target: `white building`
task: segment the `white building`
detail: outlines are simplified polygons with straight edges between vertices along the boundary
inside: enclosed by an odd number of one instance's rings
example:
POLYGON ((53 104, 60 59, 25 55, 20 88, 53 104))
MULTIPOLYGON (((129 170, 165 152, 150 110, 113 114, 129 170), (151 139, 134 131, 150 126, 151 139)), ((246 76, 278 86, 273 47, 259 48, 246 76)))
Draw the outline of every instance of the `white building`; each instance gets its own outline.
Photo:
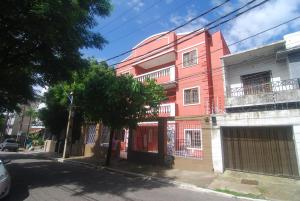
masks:
POLYGON ((300 32, 284 36, 284 40, 260 47, 222 57, 225 86, 225 106, 226 114, 216 116, 216 123, 212 131, 212 144, 213 162, 214 170, 218 172, 222 172, 226 169, 260 173, 274 175, 296 177, 300 175, 300 88, 300 32))

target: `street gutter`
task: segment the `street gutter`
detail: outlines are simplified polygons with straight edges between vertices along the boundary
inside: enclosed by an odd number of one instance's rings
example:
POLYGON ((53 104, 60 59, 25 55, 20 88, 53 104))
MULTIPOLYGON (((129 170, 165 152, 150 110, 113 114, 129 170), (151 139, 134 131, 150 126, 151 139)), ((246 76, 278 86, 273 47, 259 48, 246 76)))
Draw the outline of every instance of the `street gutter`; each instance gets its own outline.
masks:
POLYGON ((170 179, 161 178, 153 176, 145 175, 144 174, 131 172, 117 169, 109 167, 99 165, 95 165, 90 163, 83 162, 67 159, 60 158, 48 157, 48 158, 57 162, 64 163, 66 163, 76 165, 80 165, 85 167, 94 169, 99 170, 105 170, 111 172, 115 172, 120 174, 143 178, 143 179, 148 180, 150 180, 158 182, 165 184, 170 184, 182 189, 193 190, 191 191, 210 193, 212 194, 221 195, 225 197, 241 199, 252 201, 266 201, 266 199, 258 199, 240 196, 237 196, 230 194, 209 189, 203 188, 192 184, 170 180, 170 179))

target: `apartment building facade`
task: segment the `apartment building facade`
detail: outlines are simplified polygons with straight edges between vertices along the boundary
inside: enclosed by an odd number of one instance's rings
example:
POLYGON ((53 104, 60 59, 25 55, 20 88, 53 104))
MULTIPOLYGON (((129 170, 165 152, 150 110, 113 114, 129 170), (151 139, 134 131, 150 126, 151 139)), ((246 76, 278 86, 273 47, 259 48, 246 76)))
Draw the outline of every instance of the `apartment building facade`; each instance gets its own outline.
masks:
MULTIPOLYGON (((174 164, 176 168, 180 168, 194 170, 213 170, 211 143, 211 114, 224 112, 224 90, 222 79, 222 74, 214 71, 213 66, 217 66, 221 67, 221 62, 220 58, 229 52, 228 48, 220 31, 212 34, 205 30, 192 34, 160 33, 151 36, 142 41, 134 47, 132 53, 116 67, 116 71, 117 75, 132 75, 138 80, 143 82, 147 79, 155 79, 158 83, 164 87, 167 98, 160 106, 159 111, 159 117, 163 117, 167 119, 166 125, 167 135, 165 142, 167 155, 174 157, 174 164)), ((158 121, 151 121, 149 122, 140 122, 138 127, 134 132, 131 141, 133 151, 147 153, 157 153, 159 148, 158 135, 160 135, 158 121)), ((125 147, 128 141, 127 137, 123 137, 123 142, 126 142, 120 147, 125 147)))
POLYGON ((228 55, 222 57, 223 68, 221 73, 225 82, 224 86, 225 102, 225 113, 216 115, 216 122, 212 130, 212 157, 214 170, 218 172, 222 172, 227 169, 290 177, 299 177, 300 169, 300 84, 300 32, 296 32, 285 36, 283 40, 264 46, 228 55))

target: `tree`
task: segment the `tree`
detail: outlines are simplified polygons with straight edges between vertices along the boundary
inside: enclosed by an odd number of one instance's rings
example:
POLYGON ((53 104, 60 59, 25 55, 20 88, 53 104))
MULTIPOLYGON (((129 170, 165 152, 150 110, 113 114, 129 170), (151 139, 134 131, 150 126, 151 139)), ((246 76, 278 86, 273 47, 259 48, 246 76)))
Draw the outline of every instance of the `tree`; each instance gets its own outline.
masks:
POLYGON ((32 119, 35 119, 38 115, 37 111, 35 110, 36 109, 30 106, 25 112, 25 116, 28 116, 29 118, 28 126, 27 131, 27 135, 25 136, 28 136, 30 127, 32 122, 32 119))
POLYGON ((73 70, 79 69, 88 65, 87 61, 81 58, 80 49, 92 47, 101 49, 106 42, 104 38, 98 33, 93 32, 92 28, 96 25, 95 16, 103 17, 108 16, 112 8, 110 0, 45 0, 41 1, 35 0, 2 0, 0 6, 0 112, 18 110, 18 104, 26 104, 28 100, 34 100, 34 92, 31 86, 40 85, 50 85, 58 81, 69 79, 73 70))
MULTIPOLYGON (((145 118, 157 115, 159 104, 165 97, 163 88, 152 80, 142 83, 138 81, 131 76, 116 76, 114 69, 110 68, 106 63, 100 63, 96 61, 89 61, 89 67, 73 74, 73 82, 64 82, 51 87, 45 95, 45 102, 47 107, 40 111, 40 118, 53 134, 61 132, 67 125, 69 101, 68 96, 72 90, 73 96, 73 103, 75 107, 75 115, 74 120, 78 119, 78 123, 74 122, 74 125, 80 125, 84 119, 90 121, 98 122, 100 121, 106 126, 110 127, 110 140, 107 155, 107 165, 109 165, 112 145, 113 134, 115 130, 123 128, 135 128, 138 122, 145 118), (76 114, 81 115, 76 119, 76 114)), ((73 131, 72 136, 75 136, 73 131)))
POLYGON ((110 138, 106 161, 106 165, 109 166, 112 146, 113 134, 116 129, 127 128, 131 129, 136 127, 138 122, 145 118, 149 117, 151 115, 157 115, 160 102, 165 99, 164 91, 161 86, 156 84, 154 80, 149 80, 144 84, 138 81, 131 76, 116 76, 114 70, 108 67, 104 64, 100 64, 98 65, 94 65, 91 70, 87 73, 83 82, 81 106, 87 117, 88 118, 93 121, 101 121, 102 123, 110 128, 110 138))
MULTIPOLYGON (((68 110, 70 103, 68 96, 72 90, 77 90, 75 84, 66 82, 61 82, 49 88, 48 92, 46 92, 44 96, 44 100, 46 107, 39 110, 39 118, 49 130, 52 134, 56 136, 57 139, 60 139, 60 134, 66 129, 68 118, 68 110)), ((79 139, 81 130, 81 125, 83 121, 83 113, 78 106, 75 110, 74 121, 74 126, 72 134, 72 138, 73 142, 78 139, 79 139)), ((75 104, 78 99, 75 94, 75 104)))
POLYGON ((0 140, 1 140, 3 135, 4 135, 5 126, 6 120, 4 114, 0 114, 0 140))

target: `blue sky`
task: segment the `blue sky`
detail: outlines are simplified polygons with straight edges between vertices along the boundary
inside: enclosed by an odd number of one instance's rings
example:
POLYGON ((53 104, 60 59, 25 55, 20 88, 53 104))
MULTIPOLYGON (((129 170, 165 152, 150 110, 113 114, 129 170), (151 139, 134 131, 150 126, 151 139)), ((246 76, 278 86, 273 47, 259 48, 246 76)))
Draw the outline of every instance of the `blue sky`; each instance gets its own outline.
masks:
MULTIPOLYGON (((185 22, 208 9, 223 2, 225 0, 112 0, 112 4, 114 5, 114 9, 109 17, 103 18, 97 18, 98 25, 94 29, 95 32, 100 32, 108 42, 102 50, 92 49, 82 49, 83 57, 93 57, 100 61, 107 59, 132 48, 135 45, 150 35, 169 30, 185 22)), ((256 9, 226 24, 211 31, 221 30, 228 44, 238 41, 248 36, 281 23, 295 17, 300 16, 300 0, 271 0, 271 1, 256 9)), ((246 41, 239 45, 230 47, 231 51, 233 52, 257 46, 281 39, 283 35, 300 30, 300 19, 288 24, 246 41)), ((251 0, 232 0, 220 8, 209 14, 180 29, 176 32, 188 32, 202 27, 211 21, 237 8, 251 0)), ((110 63, 114 63, 122 60, 125 56, 112 60, 110 63)), ((263 0, 257 0, 254 4, 261 2, 263 0)))

